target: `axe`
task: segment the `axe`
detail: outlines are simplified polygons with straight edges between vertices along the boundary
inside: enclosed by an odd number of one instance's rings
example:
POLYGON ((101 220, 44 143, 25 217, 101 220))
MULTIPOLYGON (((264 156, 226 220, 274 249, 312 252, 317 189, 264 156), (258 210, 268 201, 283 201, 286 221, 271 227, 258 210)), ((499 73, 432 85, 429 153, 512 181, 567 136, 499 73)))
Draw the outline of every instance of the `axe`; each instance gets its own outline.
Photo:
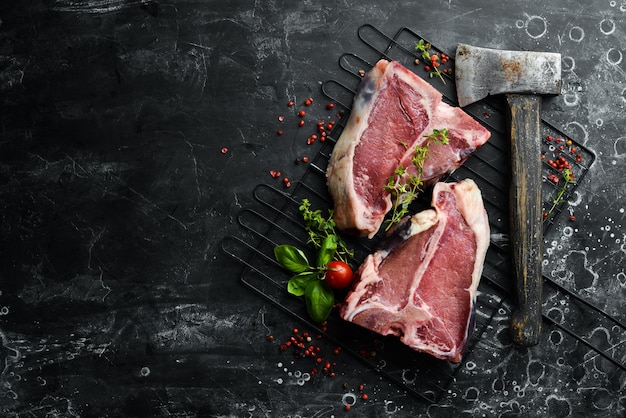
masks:
POLYGON ((541 104, 541 94, 560 94, 562 82, 561 77, 561 54, 554 53, 496 50, 458 44, 455 61, 455 77, 458 102, 463 107, 491 95, 504 94, 508 105, 508 125, 510 136, 511 165, 512 173, 510 189, 511 242, 517 304, 512 314, 510 331, 513 341, 523 347, 537 344, 541 330, 542 312, 542 270, 543 240, 541 198, 541 179, 542 175, 540 118, 541 104))

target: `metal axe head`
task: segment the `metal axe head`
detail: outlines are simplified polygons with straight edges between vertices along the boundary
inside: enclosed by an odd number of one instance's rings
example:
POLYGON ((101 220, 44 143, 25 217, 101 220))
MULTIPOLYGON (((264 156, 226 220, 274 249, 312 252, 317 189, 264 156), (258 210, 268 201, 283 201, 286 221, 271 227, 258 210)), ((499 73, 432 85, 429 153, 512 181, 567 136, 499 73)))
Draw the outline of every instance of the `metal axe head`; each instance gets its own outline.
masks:
POLYGON ((459 44, 457 48, 455 60, 455 75, 458 104, 463 107, 490 95, 505 93, 544 94, 560 94, 562 85, 561 74, 561 55, 557 53, 500 50, 459 44))

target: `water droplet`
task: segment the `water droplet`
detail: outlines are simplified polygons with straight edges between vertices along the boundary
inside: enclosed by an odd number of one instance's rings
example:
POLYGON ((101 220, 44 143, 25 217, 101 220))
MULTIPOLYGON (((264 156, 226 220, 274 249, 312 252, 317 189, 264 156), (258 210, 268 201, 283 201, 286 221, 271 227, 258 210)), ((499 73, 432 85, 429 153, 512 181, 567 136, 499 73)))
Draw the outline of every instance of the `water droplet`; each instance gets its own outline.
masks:
POLYGON ((415 379, 416 379, 416 375, 413 371, 406 369, 402 371, 402 378, 405 383, 410 383, 408 384, 414 383, 415 379))
POLYGON ((342 402, 344 405, 348 405, 353 406, 356 402, 356 396, 352 393, 345 393, 342 397, 342 402))
POLYGON ((393 401, 388 401, 386 400, 384 401, 385 405, 385 412, 389 414, 393 414, 393 413, 397 412, 398 408, 397 407, 393 401))

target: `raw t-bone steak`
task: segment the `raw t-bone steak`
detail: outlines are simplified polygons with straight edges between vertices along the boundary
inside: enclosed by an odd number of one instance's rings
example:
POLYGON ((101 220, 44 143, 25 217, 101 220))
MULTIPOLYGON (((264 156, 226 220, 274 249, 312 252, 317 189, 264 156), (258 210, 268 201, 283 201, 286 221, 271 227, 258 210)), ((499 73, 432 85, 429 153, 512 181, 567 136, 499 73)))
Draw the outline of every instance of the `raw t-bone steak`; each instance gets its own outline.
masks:
POLYGON ((382 241, 381 248, 367 257, 356 273, 356 282, 341 307, 340 313, 342 318, 380 334, 398 336, 404 344, 418 351, 426 352, 441 359, 459 362, 467 342, 473 331, 476 294, 490 237, 488 220, 479 188, 470 178, 457 183, 436 183, 433 189, 432 208, 425 210, 404 221, 382 241))
POLYGON ((382 190, 400 163, 406 168, 414 168, 411 160, 416 146, 423 146, 427 136, 435 129, 449 129, 449 145, 431 145, 429 157, 425 162, 422 177, 426 185, 432 184, 446 173, 458 168, 475 150, 487 141, 490 135, 489 131, 462 110, 442 102, 442 95, 425 81, 397 62, 381 60, 364 76, 358 87, 349 119, 333 150, 327 171, 328 186, 334 202, 334 216, 337 227, 341 230, 359 235, 373 237, 379 229, 386 214, 392 206, 390 192, 382 190))

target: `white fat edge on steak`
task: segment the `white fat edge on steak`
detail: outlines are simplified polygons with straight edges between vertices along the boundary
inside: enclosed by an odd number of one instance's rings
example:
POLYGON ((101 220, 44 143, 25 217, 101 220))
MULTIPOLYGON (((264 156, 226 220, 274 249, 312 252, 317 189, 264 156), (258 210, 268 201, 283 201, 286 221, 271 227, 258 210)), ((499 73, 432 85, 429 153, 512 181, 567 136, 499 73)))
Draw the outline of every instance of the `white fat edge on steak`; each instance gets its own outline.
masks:
MULTIPOLYGON (((354 99, 348 122, 337 141, 331 154, 331 158, 327 173, 327 178, 335 175, 334 182, 328 185, 332 187, 340 186, 338 190, 334 190, 333 195, 335 199, 342 199, 334 205, 346 208, 354 214, 355 228, 360 231, 365 230, 369 231, 368 222, 363 222, 363 214, 370 213, 365 203, 357 196, 353 172, 355 150, 361 141, 362 135, 369 125, 368 118, 382 90, 381 85, 384 80, 383 73, 376 64, 366 75, 359 85, 359 89, 354 99), (347 202, 348 205, 342 204, 347 202)), ((392 203, 390 198, 385 200, 386 212, 390 210, 392 203)), ((377 231, 373 231, 367 238, 372 238, 377 231)), ((335 216, 344 216, 341 212, 335 212, 335 216)), ((352 216, 346 213, 347 218, 352 216)))
POLYGON ((484 136, 485 138, 484 130, 478 128, 479 125, 475 128, 467 126, 463 126, 463 130, 459 130, 456 126, 460 108, 452 106, 444 102, 436 108, 436 112, 434 118, 439 126, 432 127, 438 129, 448 128, 452 126, 454 127, 449 130, 457 132, 457 136, 464 139, 469 145, 470 143, 475 149, 485 143, 484 136))
MULTIPOLYGON (((356 114, 363 112, 368 112, 371 107, 374 100, 367 101, 359 100, 359 96, 356 96, 354 101, 349 120, 337 141, 332 151, 330 161, 326 175, 328 178, 333 177, 333 182, 328 183, 335 201, 335 207, 341 207, 353 214, 345 214, 335 211, 335 217, 339 217, 344 216, 348 218, 354 217, 357 222, 356 229, 360 230, 364 227, 359 224, 360 217, 356 214, 366 213, 367 210, 363 202, 357 198, 354 183, 353 169, 355 149, 360 141, 360 136, 367 126, 367 119, 362 117, 356 118, 356 114)), ((377 91, 371 93, 377 96, 377 91)))
MULTIPOLYGON (((477 290, 482 274, 484 262, 490 243, 490 228, 487 214, 483 203, 481 191, 473 180, 469 179, 465 179, 456 183, 454 187, 458 189, 464 189, 458 193, 455 193, 457 198, 461 203, 456 206, 460 208, 462 215, 469 227, 473 230, 476 241, 476 250, 474 266, 471 286, 467 289, 473 296, 473 300, 476 301, 477 290)), ((437 185, 434 187, 443 187, 437 185)))

